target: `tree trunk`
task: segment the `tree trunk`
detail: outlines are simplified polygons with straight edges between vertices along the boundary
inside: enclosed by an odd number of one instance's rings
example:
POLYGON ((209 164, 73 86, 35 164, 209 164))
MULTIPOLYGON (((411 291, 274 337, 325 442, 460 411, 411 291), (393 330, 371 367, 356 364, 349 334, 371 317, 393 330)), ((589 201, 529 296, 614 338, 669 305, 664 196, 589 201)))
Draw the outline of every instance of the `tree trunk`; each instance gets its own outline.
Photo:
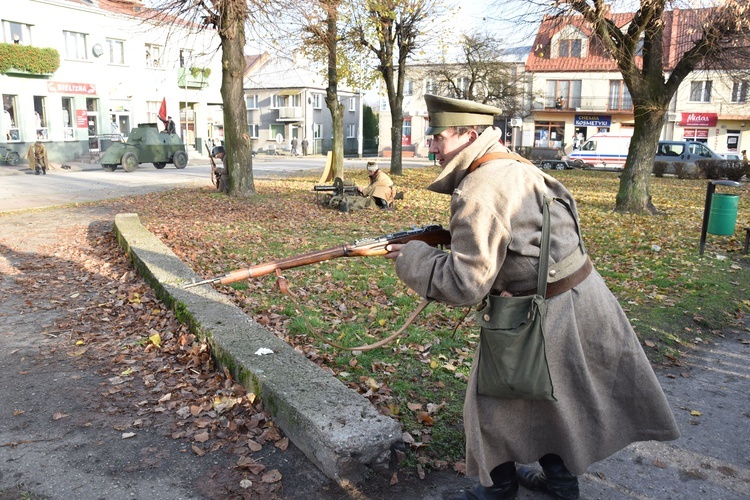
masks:
POLYGON ((403 126, 403 113, 399 107, 396 112, 392 114, 391 139, 392 148, 391 157, 390 173, 394 175, 403 175, 403 164, 402 160, 403 150, 402 144, 403 126))
POLYGON ((654 214, 658 212, 652 202, 649 187, 658 142, 666 111, 662 109, 635 105, 634 113, 636 117, 634 133, 630 143, 629 151, 620 182, 620 186, 617 194, 615 211, 624 213, 647 214, 654 214))
POLYGON ((243 83, 245 66, 244 46, 245 42, 244 22, 248 15, 246 2, 242 0, 223 0, 221 14, 221 28, 219 32, 222 48, 222 79, 221 92, 223 104, 224 136, 229 178, 229 196, 246 197, 256 193, 252 168, 252 145, 248 129, 243 83))
POLYGON ((344 131, 343 104, 339 102, 338 95, 337 47, 338 43, 338 7, 340 2, 335 0, 324 3, 327 12, 326 25, 327 37, 326 41, 328 60, 328 66, 327 70, 328 82, 325 101, 332 117, 332 171, 334 177, 344 178, 343 129, 344 131))

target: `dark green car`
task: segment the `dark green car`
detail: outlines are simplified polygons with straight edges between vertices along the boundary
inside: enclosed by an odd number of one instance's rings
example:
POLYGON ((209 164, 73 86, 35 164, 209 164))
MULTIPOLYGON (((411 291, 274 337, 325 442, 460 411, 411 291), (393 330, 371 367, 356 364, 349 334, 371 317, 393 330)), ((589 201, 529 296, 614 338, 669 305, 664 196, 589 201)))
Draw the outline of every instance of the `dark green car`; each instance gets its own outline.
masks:
POLYGON ((135 171, 140 163, 152 163, 156 169, 163 169, 169 162, 179 169, 185 168, 188 162, 188 157, 184 144, 179 135, 158 130, 157 123, 144 123, 131 130, 127 142, 115 142, 105 151, 100 160, 103 170, 111 172, 115 171, 118 165, 122 165, 123 169, 128 172, 135 171))

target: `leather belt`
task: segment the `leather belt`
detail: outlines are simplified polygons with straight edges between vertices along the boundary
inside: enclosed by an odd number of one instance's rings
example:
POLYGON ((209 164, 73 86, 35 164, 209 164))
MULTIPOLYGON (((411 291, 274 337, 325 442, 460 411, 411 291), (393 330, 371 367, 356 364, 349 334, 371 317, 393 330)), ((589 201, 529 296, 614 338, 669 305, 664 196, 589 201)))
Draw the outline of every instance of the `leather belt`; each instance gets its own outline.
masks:
MULTIPOLYGON (((589 257, 587 255, 583 264, 579 269, 568 276, 557 281, 548 283, 547 288, 546 299, 559 295, 573 288, 585 280, 589 275, 593 269, 593 265, 589 257)), ((514 296, 524 296, 536 294, 536 288, 528 290, 513 293, 514 296)))

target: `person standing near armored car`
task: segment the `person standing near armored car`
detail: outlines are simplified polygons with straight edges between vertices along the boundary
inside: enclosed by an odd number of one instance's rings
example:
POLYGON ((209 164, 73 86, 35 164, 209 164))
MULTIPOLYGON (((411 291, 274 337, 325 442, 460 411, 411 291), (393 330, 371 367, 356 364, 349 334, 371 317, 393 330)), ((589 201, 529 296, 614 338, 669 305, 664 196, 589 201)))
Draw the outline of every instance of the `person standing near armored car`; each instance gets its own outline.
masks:
MULTIPOLYGON (((462 499, 508 499, 516 497, 520 484, 528 489, 544 491, 558 498, 575 499, 579 497, 578 477, 592 464, 636 441, 677 439, 679 434, 671 409, 623 309, 591 263, 580 238, 576 205, 573 195, 556 179, 514 154, 499 142, 502 132, 492 127, 493 116, 503 114, 500 109, 468 101, 425 95, 430 124, 425 134, 434 136, 429 150, 444 169, 427 189, 450 196, 450 253, 415 241, 387 248, 400 280, 423 297, 456 306, 472 306, 484 301, 493 304, 502 302, 494 298, 536 296, 542 239, 543 205, 550 203, 549 283, 543 302, 546 308, 543 359, 519 359, 519 368, 535 362, 546 362, 555 397, 547 399, 490 396, 479 392, 478 373, 483 354, 481 346, 476 352, 465 395, 464 412, 467 475, 478 476, 480 484, 462 494, 462 499), (539 461, 541 471, 523 465, 539 461)), ((476 321, 495 319, 497 311, 491 310, 476 321)))

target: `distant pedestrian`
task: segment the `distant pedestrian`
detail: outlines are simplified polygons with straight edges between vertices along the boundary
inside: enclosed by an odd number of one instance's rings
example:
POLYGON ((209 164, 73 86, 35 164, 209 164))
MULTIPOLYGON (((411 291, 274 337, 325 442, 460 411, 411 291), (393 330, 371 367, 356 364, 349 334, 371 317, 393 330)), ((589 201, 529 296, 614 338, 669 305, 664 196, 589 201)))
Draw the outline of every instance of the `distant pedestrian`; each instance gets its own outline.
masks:
POLYGON ((296 137, 293 137, 291 141, 291 154, 292 156, 296 156, 298 153, 297 151, 298 141, 296 137))
POLYGON ((302 152, 303 156, 307 156, 308 152, 308 141, 306 137, 301 141, 302 152))
POLYGON ((746 150, 742 150, 741 152, 741 156, 743 161, 746 162, 748 161, 747 151, 746 150))

